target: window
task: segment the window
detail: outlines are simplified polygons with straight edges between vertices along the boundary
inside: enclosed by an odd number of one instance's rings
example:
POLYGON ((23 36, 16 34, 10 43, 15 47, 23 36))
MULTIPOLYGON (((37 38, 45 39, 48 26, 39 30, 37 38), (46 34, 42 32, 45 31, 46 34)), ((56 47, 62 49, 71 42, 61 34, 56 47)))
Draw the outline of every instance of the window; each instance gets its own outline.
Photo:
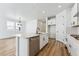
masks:
POLYGON ((7 29, 12 30, 14 29, 15 25, 16 24, 12 21, 7 21, 7 29))

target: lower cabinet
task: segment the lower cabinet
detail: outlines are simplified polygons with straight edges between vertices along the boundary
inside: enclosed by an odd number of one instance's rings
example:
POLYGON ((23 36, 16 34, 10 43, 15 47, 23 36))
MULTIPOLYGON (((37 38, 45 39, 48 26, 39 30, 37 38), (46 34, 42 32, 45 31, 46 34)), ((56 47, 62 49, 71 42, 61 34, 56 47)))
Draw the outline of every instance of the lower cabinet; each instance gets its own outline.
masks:
POLYGON ((71 36, 68 36, 68 37, 67 41, 68 40, 67 44, 66 44, 69 52, 71 56, 79 56, 79 46, 77 41, 76 43, 76 39, 71 36))
POLYGON ((44 39, 42 34, 40 34, 40 50, 44 45, 44 39))
POLYGON ((40 49, 42 49, 48 42, 48 34, 40 34, 40 49))
POLYGON ((39 36, 34 36, 36 37, 31 37, 29 40, 29 54, 30 56, 34 56, 39 50, 40 47, 39 42, 40 39, 39 36))

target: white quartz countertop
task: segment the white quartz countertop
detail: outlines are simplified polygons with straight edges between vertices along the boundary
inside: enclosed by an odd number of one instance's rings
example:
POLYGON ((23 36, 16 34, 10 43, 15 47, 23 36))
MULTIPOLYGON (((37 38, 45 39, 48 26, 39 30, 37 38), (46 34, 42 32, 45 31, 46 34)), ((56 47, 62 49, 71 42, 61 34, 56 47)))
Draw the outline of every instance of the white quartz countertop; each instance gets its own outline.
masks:
MULTIPOLYGON (((14 37, 22 37, 29 38, 37 36, 41 35, 40 34, 30 33, 18 33, 20 34, 10 35, 0 36, 0 39, 4 39, 14 37)), ((41 33, 44 34, 46 33, 41 33)))
POLYGON ((79 47, 79 40, 77 40, 77 39, 73 37, 71 40, 75 43, 75 45, 79 47))
POLYGON ((27 39, 32 37, 39 36, 39 34, 35 34, 31 33, 30 34, 24 33, 20 34, 17 34, 17 36, 26 38, 27 39))
POLYGON ((31 38, 32 37, 39 36, 39 34, 35 34, 31 33, 32 34, 20 34, 26 38, 31 38))
POLYGON ((79 40, 78 40, 72 36, 71 35, 67 36, 71 39, 69 41, 73 42, 75 47, 78 46, 79 48, 79 40))
POLYGON ((35 34, 31 33, 32 34, 21 33, 21 34, 9 35, 0 36, 0 39, 5 39, 13 37, 23 37, 28 38, 32 37, 39 36, 39 34, 35 34))

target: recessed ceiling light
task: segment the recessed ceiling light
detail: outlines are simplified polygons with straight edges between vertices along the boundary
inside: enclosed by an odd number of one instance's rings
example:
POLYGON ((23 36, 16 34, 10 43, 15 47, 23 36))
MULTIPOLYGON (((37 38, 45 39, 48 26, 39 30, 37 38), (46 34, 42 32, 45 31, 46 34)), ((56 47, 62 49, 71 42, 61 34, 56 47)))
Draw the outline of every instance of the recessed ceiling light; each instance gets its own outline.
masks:
POLYGON ((44 14, 47 12, 44 10, 41 12, 44 14))
POLYGON ((58 5, 58 8, 61 8, 62 6, 63 5, 58 5))

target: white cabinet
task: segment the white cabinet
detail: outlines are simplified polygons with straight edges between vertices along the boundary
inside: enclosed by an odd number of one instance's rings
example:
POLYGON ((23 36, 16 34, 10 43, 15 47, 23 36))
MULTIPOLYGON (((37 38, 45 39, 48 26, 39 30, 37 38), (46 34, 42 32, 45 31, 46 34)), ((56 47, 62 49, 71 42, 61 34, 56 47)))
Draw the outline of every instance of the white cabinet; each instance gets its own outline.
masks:
POLYGON ((39 33, 44 32, 45 34, 46 30, 46 19, 38 19, 37 22, 37 33, 39 33))
POLYGON ((72 13, 71 15, 74 17, 77 12, 77 3, 75 3, 72 8, 71 14, 72 13))
POLYGON ((40 49, 44 46, 43 43, 43 36, 44 35, 40 34, 40 49))
POLYGON ((48 42, 48 38, 47 29, 47 19, 43 18, 45 19, 34 20, 30 20, 32 21, 27 22, 26 27, 26 33, 30 34, 28 33, 33 34, 35 33, 40 34, 40 49, 44 47, 48 42))
POLYGON ((67 36, 67 42, 66 47, 67 45, 68 50, 70 53, 70 55, 75 56, 79 56, 79 41, 77 41, 74 37, 70 36, 67 36))
POLYGON ((44 47, 48 42, 48 34, 46 32, 44 35, 44 47))
POLYGON ((52 25, 55 26, 56 24, 56 18, 54 18, 49 20, 48 21, 48 25, 52 25))
POLYGON ((75 27, 79 26, 79 19, 78 21, 79 17, 78 19, 79 8, 79 4, 75 3, 72 8, 71 11, 71 16, 72 22, 72 26, 77 26, 75 27))
POLYGON ((76 27, 79 26, 79 22, 78 17, 73 17, 72 20, 72 26, 76 27))
POLYGON ((67 19, 66 14, 66 10, 64 10, 64 11, 56 15, 56 40, 60 41, 64 43, 65 43, 66 35, 66 17, 67 19))
POLYGON ((45 18, 44 19, 40 19, 36 20, 38 19, 29 21, 26 23, 26 33, 39 33, 44 32, 45 34, 47 26, 46 25, 47 22, 45 18))
POLYGON ((27 38, 23 35, 18 34, 16 37, 16 43, 17 41, 16 46, 17 48, 16 49, 17 53, 15 54, 18 56, 29 56, 29 39, 25 39, 27 38))
POLYGON ((48 42, 48 34, 46 33, 42 33, 44 34, 40 34, 40 49, 44 47, 48 42))

